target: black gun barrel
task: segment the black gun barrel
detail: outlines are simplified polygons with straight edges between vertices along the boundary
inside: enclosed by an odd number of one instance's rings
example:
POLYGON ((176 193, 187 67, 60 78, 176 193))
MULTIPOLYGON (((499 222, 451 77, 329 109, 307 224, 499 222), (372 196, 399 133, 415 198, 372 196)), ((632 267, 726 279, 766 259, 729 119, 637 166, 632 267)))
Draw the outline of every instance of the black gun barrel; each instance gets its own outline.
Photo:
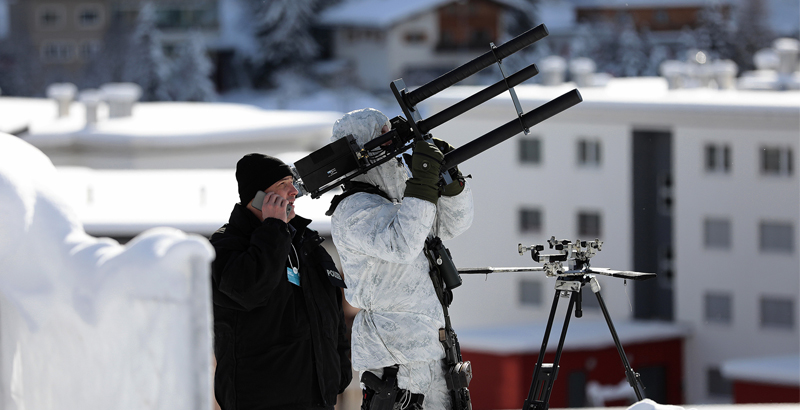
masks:
POLYGON ((426 119, 417 122, 417 126, 421 134, 426 134, 440 125, 472 109, 507 90, 511 87, 518 85, 539 73, 539 71, 535 64, 531 64, 514 74, 490 86, 426 119))
POLYGON ((384 134, 381 135, 372 140, 368 141, 364 146, 364 149, 368 151, 378 147, 387 142, 388 142, 398 135, 398 131, 393 129, 384 134))
POLYGON ((576 88, 546 103, 521 117, 521 121, 517 118, 450 152, 445 155, 442 171, 448 170, 523 131, 523 126, 529 128, 581 102, 582 98, 576 88))
POLYGON ((540 25, 529 30, 488 52, 478 57, 405 94, 405 103, 410 107, 414 107, 419 103, 441 91, 497 62, 497 59, 503 59, 511 55, 537 41, 547 36, 549 33, 544 24, 540 25))

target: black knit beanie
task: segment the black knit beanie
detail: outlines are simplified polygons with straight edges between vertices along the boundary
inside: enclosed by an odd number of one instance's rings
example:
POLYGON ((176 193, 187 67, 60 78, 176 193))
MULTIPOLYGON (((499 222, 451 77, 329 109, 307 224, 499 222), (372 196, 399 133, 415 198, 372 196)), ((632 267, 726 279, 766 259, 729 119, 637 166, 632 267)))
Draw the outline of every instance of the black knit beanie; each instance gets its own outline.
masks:
POLYGON ((263 191, 267 189, 272 185, 282 179, 288 176, 292 176, 291 170, 289 166, 279 159, 265 154, 252 153, 246 155, 237 162, 236 171, 236 177, 238 184, 238 190, 241 204, 246 206, 254 198, 257 191, 263 191))

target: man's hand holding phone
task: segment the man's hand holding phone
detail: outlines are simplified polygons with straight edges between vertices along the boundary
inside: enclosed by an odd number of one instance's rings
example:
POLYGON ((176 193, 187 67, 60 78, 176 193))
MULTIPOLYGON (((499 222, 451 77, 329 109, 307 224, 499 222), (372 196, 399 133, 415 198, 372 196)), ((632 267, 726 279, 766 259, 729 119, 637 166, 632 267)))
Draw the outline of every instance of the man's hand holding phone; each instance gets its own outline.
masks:
POLYGON ((274 192, 267 192, 259 191, 251 203, 251 206, 261 212, 261 221, 271 217, 287 222, 292 211, 292 204, 286 199, 274 192))

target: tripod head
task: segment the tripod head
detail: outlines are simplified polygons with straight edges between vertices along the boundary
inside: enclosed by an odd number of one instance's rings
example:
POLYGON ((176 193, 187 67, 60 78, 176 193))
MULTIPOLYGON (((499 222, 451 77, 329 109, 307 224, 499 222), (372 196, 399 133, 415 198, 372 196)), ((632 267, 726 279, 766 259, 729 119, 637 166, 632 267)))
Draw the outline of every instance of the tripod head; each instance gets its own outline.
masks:
POLYGON ((540 253, 545 249, 543 244, 527 246, 518 243, 518 251, 521 257, 529 249, 532 253, 531 255, 533 260, 544 264, 543 269, 548 277, 580 275, 586 273, 590 266, 590 260, 596 253, 602 249, 603 242, 598 239, 593 241, 577 240, 573 243, 568 240, 559 240, 552 236, 547 242, 550 249, 554 249, 558 253, 544 254, 540 253), (562 262, 568 262, 569 269, 565 270, 562 262))

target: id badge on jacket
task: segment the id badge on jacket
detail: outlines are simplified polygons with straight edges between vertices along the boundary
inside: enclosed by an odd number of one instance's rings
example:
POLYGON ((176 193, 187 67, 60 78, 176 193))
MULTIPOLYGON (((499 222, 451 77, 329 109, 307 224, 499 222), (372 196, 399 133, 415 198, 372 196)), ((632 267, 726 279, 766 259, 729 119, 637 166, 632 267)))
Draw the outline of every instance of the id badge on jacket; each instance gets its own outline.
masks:
POLYGON ((287 273, 287 278, 289 282, 297 286, 300 286, 299 271, 295 268, 286 267, 287 273))

